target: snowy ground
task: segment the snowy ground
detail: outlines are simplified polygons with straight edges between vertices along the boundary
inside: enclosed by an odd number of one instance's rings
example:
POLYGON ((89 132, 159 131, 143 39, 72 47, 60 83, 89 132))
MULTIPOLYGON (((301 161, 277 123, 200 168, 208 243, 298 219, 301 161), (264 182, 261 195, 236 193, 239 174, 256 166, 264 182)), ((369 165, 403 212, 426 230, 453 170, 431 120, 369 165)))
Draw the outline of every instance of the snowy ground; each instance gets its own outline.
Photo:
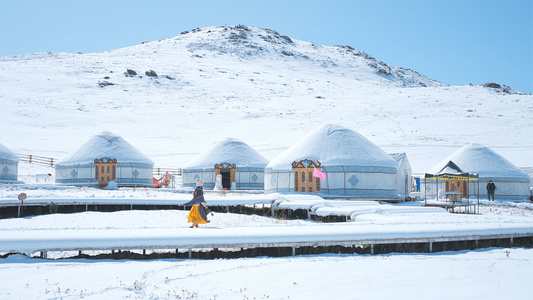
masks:
MULTIPOLYGON (((400 295, 404 298, 427 299, 428 295, 437 299, 470 299, 474 298, 495 299, 521 299, 530 292, 528 281, 533 275, 533 249, 512 249, 492 248, 473 251, 447 252, 428 254, 350 255, 328 254, 278 258, 263 257, 252 258, 203 260, 159 259, 150 261, 65 259, 52 261, 14 255, 0 260, 0 298, 5 299, 243 299, 314 299, 320 298, 355 299, 371 298, 390 299, 400 295)), ((124 211, 108 213, 88 212, 72 214, 59 214, 0 220, 0 231, 28 230, 87 229, 103 230, 124 229, 158 229, 187 228, 186 211, 166 210, 162 211, 124 211)), ((423 227, 427 224, 445 227, 453 224, 486 223, 533 223, 533 204, 528 202, 490 202, 482 199, 481 216, 441 213, 414 214, 373 212, 361 215, 347 225, 372 228, 376 226, 401 228, 406 225, 418 224, 423 227)), ((278 220, 266 217, 216 213, 206 227, 230 228, 234 227, 337 226, 304 220, 278 220)), ((81 189, 84 194, 117 193, 128 198, 145 197, 148 189, 109 191, 81 189)), ((27 192, 57 197, 73 194, 73 190, 36 189, 27 192)), ((4 197, 20 191, 3 187, 4 197)), ((397 205, 397 207, 417 206, 417 202, 397 205)))
POLYGON ((259 258, 200 260, 110 261, 67 260, 59 261, 47 261, 16 256, 2 260, 0 264, 0 297, 4 299, 398 299, 527 299, 530 295, 530 279, 533 275, 533 249, 485 249, 483 250, 424 254, 356 255, 339 255, 333 254, 284 258, 259 258))

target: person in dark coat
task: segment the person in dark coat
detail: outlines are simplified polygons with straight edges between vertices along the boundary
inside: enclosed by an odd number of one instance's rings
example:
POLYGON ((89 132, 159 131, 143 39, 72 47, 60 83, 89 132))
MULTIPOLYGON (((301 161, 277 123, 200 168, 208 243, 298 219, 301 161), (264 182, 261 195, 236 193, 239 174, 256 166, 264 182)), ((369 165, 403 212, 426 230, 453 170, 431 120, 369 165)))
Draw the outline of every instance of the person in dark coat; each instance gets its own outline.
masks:
POLYGON ((491 200, 491 195, 492 197, 492 201, 494 201, 494 195, 496 187, 492 180, 489 180, 489 182, 486 187, 489 201, 491 200))
POLYGON ((210 212, 206 204, 206 202, 203 196, 203 181, 197 177, 196 182, 197 186, 193 194, 193 199, 183 205, 186 207, 191 205, 191 209, 188 215, 188 223, 192 223, 191 228, 195 227, 198 228, 198 224, 205 224, 209 223, 207 216, 210 212))

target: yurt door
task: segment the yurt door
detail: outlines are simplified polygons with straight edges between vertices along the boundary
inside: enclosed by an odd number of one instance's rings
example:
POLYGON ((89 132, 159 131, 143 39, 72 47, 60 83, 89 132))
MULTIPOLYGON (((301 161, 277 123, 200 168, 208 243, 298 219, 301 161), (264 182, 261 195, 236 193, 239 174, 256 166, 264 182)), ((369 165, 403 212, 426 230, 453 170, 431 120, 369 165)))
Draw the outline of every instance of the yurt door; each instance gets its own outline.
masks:
POLYGON ((235 176, 236 164, 222 163, 220 164, 216 164, 215 167, 216 175, 221 175, 222 179, 222 188, 229 189, 231 189, 231 186, 232 182, 235 182, 235 176))
POLYGON ((116 181, 116 170, 117 160, 105 157, 99 159, 95 159, 94 164, 95 162, 95 179, 99 184, 99 185, 103 187, 107 186, 110 181, 116 181))
POLYGON ((231 188, 231 170, 229 169, 220 169, 220 173, 222 178, 222 187, 225 188, 231 188))
POLYGON ((321 188, 320 187, 320 178, 314 177, 313 174, 314 168, 317 168, 320 172, 321 168, 321 163, 317 161, 316 163, 310 160, 303 160, 299 162, 293 162, 292 166, 294 170, 294 192, 310 192, 319 193, 321 188))

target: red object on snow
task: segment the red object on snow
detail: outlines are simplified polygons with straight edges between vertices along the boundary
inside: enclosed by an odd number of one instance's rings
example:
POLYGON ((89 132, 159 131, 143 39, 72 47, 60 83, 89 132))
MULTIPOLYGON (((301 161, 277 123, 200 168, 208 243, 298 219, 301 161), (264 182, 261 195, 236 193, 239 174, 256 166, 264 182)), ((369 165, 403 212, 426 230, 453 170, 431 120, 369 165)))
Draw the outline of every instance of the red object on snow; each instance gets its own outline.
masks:
POLYGON ((158 180, 154 176, 153 181, 153 182, 156 188, 159 188, 163 186, 168 182, 169 176, 169 172, 166 172, 166 175, 158 180))

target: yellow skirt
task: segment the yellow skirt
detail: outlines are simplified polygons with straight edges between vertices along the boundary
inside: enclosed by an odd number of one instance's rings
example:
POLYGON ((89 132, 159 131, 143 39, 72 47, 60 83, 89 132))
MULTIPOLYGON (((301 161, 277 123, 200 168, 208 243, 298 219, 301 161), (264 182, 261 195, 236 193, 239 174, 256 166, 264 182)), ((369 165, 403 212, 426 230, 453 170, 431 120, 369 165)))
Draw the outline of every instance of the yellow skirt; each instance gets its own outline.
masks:
POLYGON ((199 206, 195 206, 197 205, 193 206, 192 207, 188 215, 188 223, 193 223, 206 224, 209 223, 205 221, 201 216, 199 212, 199 206))

